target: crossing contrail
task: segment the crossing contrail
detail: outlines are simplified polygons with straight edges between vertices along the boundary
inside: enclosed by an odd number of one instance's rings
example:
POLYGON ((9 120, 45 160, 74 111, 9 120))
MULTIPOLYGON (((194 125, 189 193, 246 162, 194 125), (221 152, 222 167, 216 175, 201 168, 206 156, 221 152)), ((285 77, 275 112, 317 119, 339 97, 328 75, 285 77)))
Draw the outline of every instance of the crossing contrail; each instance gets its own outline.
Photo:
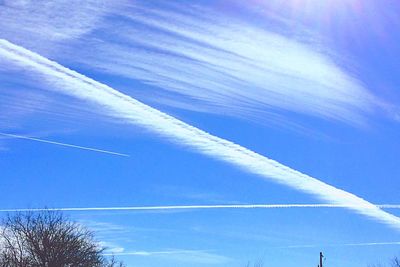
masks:
MULTIPOLYGON (((29 212, 52 211, 137 211, 172 210, 196 210, 219 209, 280 209, 303 208, 358 208, 354 205, 323 204, 241 204, 229 205, 221 204, 219 205, 180 205, 146 206, 136 206, 114 207, 73 207, 51 208, 33 208, 11 209, 0 209, 0 212, 29 212)), ((400 204, 377 204, 376 207, 384 209, 400 209, 400 204)))
POLYGON ((31 137, 7 133, 4 133, 0 132, 0 135, 13 138, 23 139, 40 142, 45 143, 62 146, 67 147, 74 148, 91 151, 120 156, 126 157, 130 157, 130 155, 111 151, 94 148, 81 146, 70 144, 57 142, 48 140, 31 137))
POLYGON ((189 148, 202 154, 226 163, 263 178, 269 181, 273 181, 311 195, 330 204, 344 205, 349 209, 363 215, 400 230, 400 218, 382 210, 373 204, 351 193, 335 187, 315 178, 300 172, 239 145, 229 141, 210 134, 149 106, 108 86, 87 77, 22 47, 11 43, 4 39, 0 39, 0 57, 12 64, 21 68, 32 72, 51 85, 48 89, 62 93, 96 105, 107 115, 129 124, 141 126, 175 143, 189 148))

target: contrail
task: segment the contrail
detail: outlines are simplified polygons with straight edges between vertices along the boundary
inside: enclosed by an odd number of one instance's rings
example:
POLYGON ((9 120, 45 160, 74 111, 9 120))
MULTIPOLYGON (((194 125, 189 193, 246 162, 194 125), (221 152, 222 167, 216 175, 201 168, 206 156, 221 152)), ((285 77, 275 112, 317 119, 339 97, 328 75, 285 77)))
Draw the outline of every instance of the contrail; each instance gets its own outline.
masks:
POLYGON ((361 246, 385 246, 400 245, 400 241, 395 241, 391 242, 376 242, 358 243, 354 243, 334 244, 318 244, 308 245, 296 245, 279 247, 279 248, 283 249, 287 249, 306 248, 312 248, 331 247, 351 247, 356 246, 354 247, 361 246))
MULTIPOLYGON (((400 245, 400 241, 395 241, 393 242, 381 242, 359 243, 351 243, 337 244, 303 245, 286 246, 278 247, 273 247, 280 249, 292 249, 311 248, 315 248, 338 247, 343 247, 374 246, 395 246, 400 245)), ((167 254, 184 254, 196 252, 197 251, 184 250, 170 251, 133 251, 123 252, 107 253, 103 253, 104 256, 149 256, 167 254)))
POLYGON ((45 143, 63 146, 66 147, 74 148, 91 151, 103 153, 120 156, 129 157, 130 157, 130 155, 121 153, 104 150, 93 148, 80 146, 71 144, 63 143, 47 140, 36 138, 25 136, 18 135, 6 133, 1 133, 0 131, 0 135, 9 137, 30 140, 45 143))
MULTIPOLYGON (((362 208, 362 206, 349 205, 327 204, 241 204, 229 205, 221 204, 219 205, 175 205, 153 206, 136 206, 114 207, 73 207, 51 208, 33 208, 11 209, 0 209, 0 212, 29 212, 52 211, 143 211, 166 210, 196 210, 219 209, 280 209, 303 208, 362 208)), ((400 209, 400 204, 379 204, 374 207, 385 209, 400 209)))
POLYGON ((104 84, 98 82, 15 44, 11 43, 4 39, 0 39, 0 57, 22 68, 33 72, 51 85, 49 88, 99 106, 104 113, 115 118, 134 125, 139 125, 171 141, 213 158, 230 164, 248 172, 259 176, 267 180, 279 183, 312 195, 331 204, 348 205, 349 209, 390 226, 400 231, 400 218, 384 211, 367 201, 351 193, 332 186, 312 177, 290 168, 280 163, 227 140, 217 137, 183 122, 169 115, 142 103, 104 84))
MULTIPOLYGON (((272 249, 293 249, 312 248, 316 248, 339 247, 352 247, 375 246, 396 246, 400 245, 400 241, 394 241, 390 242, 379 242, 359 243, 355 243, 333 244, 325 244, 301 245, 285 246, 277 247, 272 247, 272 249)), ((188 254, 195 253, 203 251, 180 250, 167 250, 165 251, 137 251, 117 252, 113 252, 115 253, 109 252, 103 253, 104 256, 149 256, 171 254, 188 254)))

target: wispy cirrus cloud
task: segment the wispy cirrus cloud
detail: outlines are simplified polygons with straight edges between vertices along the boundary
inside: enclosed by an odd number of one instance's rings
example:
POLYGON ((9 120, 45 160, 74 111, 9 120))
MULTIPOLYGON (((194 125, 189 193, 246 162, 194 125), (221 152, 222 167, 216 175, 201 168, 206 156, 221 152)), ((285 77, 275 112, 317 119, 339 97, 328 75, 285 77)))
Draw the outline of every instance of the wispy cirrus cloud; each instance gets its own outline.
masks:
POLYGON ((159 257, 165 259, 173 260, 179 262, 210 264, 223 264, 232 261, 232 259, 228 257, 214 253, 206 251, 200 250, 189 250, 171 249, 166 250, 154 251, 146 251, 142 250, 138 251, 129 251, 118 253, 119 252, 113 253, 107 253, 104 255, 127 256, 131 256, 154 257, 159 257))
POLYGON ((4 16, 0 18, 0 23, 5 30, 1 36, 62 61, 87 67, 91 70, 122 77, 149 85, 152 89, 135 90, 127 89, 131 95, 140 97, 150 103, 159 103, 184 109, 235 116, 263 123, 305 130, 299 119, 292 116, 305 115, 309 117, 343 122, 355 126, 365 125, 369 117, 375 110, 386 107, 384 103, 368 91, 360 81, 343 67, 325 52, 330 48, 316 45, 316 41, 309 34, 312 46, 308 45, 305 36, 301 41, 283 31, 270 31, 254 23, 212 9, 185 4, 178 9, 172 4, 129 3, 125 1, 116 1, 105 8, 90 1, 82 5, 74 5, 64 1, 51 1, 50 8, 42 5, 28 4, 14 4, 10 14, 11 4, 2 7, 4 16), (14 29, 37 33, 39 25, 48 25, 40 33, 47 39, 31 42, 23 32, 14 29), (39 16, 22 16, 32 10, 39 16), (23 17, 20 21, 13 14, 23 17), (57 18, 56 24, 52 20, 53 16, 57 18))
POLYGON ((104 23, 98 32, 102 37, 107 32, 107 39, 93 40, 89 49, 98 53, 86 52, 76 60, 107 72, 135 79, 177 94, 173 97, 157 100, 167 104, 190 109, 187 103, 179 100, 179 96, 190 100, 192 107, 197 110, 220 113, 275 122, 281 124, 289 123, 288 113, 300 114, 358 125, 365 123, 365 116, 380 104, 369 91, 363 87, 362 83, 344 70, 328 56, 306 44, 242 21, 206 10, 200 10, 197 16, 187 15, 175 10, 166 10, 134 6, 117 16, 112 18, 117 27, 110 23, 104 23))
POLYGON ((120 253, 124 253, 125 249, 125 248, 112 242, 105 241, 101 241, 97 243, 100 247, 104 249, 104 255, 114 255, 120 253))
POLYGON ((53 42, 65 41, 77 38, 93 30, 105 14, 113 9, 114 4, 110 2, 100 2, 93 0, 85 1, 85 2, 73 0, 72 1, 66 0, 47 1, 41 2, 25 0, 4 0, 0 2, 0 21, 1 35, 4 37, 14 38, 19 41, 23 42, 31 37, 35 37, 35 42, 30 44, 36 47, 44 48, 44 42, 53 42))
POLYGON ((166 139, 218 160, 228 163, 250 173, 257 175, 261 178, 279 183, 312 195, 331 204, 348 205, 348 209, 400 230, 400 218, 395 216, 380 209, 371 203, 355 195, 325 183, 317 179, 302 173, 234 143, 210 134, 140 102, 110 87, 64 67, 37 54, 4 40, 0 40, 0 56, 7 64, 11 64, 42 78, 44 82, 52 86, 49 88, 60 93, 76 97, 89 103, 96 104, 101 112, 129 124, 141 126, 161 136, 166 139))

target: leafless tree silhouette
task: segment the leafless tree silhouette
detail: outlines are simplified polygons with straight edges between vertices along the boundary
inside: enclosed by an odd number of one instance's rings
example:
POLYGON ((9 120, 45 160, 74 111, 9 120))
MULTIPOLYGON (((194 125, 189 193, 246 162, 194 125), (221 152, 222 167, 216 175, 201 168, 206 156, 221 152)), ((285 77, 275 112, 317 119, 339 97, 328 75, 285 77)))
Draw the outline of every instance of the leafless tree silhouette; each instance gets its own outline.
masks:
POLYGON ((94 239, 93 233, 81 225, 77 223, 67 220, 61 213, 50 211, 35 213, 21 213, 10 215, 5 219, 0 227, 0 267, 111 267, 124 266, 122 262, 119 262, 112 258, 110 260, 103 256, 103 250, 94 239))
MULTIPOLYGON (((264 265, 264 261, 262 259, 258 259, 257 261, 253 263, 253 267, 263 267, 264 265)), ((250 267, 252 266, 250 261, 248 262, 247 263, 245 267, 250 267)))
POLYGON ((400 259, 398 257, 394 257, 392 260, 392 262, 391 266, 394 267, 400 267, 400 259))

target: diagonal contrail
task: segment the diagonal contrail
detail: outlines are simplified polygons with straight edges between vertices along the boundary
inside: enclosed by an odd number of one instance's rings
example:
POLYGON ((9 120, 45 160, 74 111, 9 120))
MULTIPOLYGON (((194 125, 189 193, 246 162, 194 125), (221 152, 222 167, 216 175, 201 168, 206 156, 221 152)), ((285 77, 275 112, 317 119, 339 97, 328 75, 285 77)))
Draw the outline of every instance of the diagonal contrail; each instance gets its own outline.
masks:
MULTIPOLYGON (((169 210, 197 210, 220 209, 280 209, 303 208, 363 208, 352 205, 324 204, 236 204, 232 205, 221 204, 217 205, 173 205, 151 206, 136 206, 114 207, 72 207, 50 208, 31 208, 9 209, 0 209, 0 212, 29 212, 52 211, 146 211, 169 210)), ((384 209, 400 209, 400 204, 377 204, 376 207, 384 209)))
POLYGON ((94 148, 81 146, 71 144, 63 143, 47 140, 31 137, 19 135, 12 134, 8 133, 4 133, 0 132, 0 135, 13 138, 23 139, 40 142, 45 143, 62 146, 67 147, 74 148, 91 151, 120 156, 129 157, 131 155, 111 151, 94 148))
POLYGON ((45 81, 51 84, 50 89, 66 94, 99 106, 103 112, 115 118, 134 125, 139 125, 167 139, 218 160, 225 162, 268 180, 273 181, 312 195, 331 204, 347 205, 349 209, 400 230, 400 218, 384 211, 367 201, 351 193, 332 186, 312 177, 290 168, 280 163, 227 140, 217 137, 183 122, 171 116, 142 103, 108 86, 62 66, 57 63, 17 45, 11 43, 4 39, 0 39, 0 57, 23 69, 28 70, 39 76, 45 81))

